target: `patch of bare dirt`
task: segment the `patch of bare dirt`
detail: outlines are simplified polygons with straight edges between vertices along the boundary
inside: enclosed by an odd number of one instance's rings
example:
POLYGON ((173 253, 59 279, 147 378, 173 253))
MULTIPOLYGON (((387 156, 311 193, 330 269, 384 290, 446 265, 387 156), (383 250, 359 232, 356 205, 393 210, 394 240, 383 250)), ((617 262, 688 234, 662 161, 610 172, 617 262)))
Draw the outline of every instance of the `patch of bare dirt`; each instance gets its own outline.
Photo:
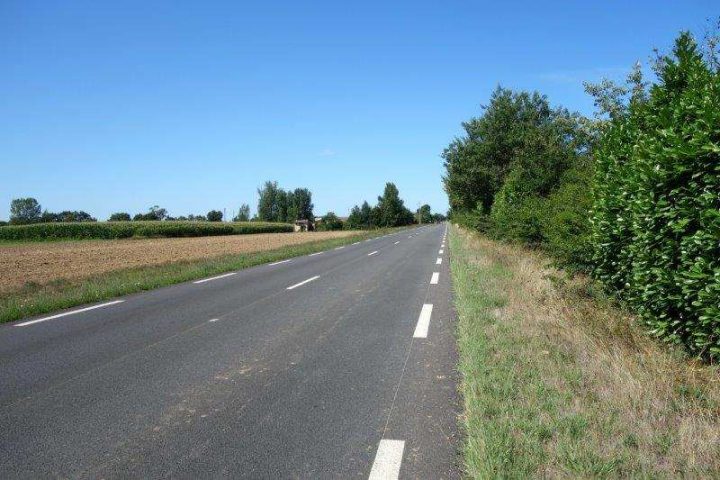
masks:
POLYGON ((187 238, 135 239, 87 241, 72 241, 18 244, 0 246, 0 292, 14 291, 29 283, 44 284, 60 279, 75 280, 120 269, 216 257, 227 255, 264 251, 321 240, 346 237, 358 233, 350 231, 332 232, 306 232, 219 236, 187 238))

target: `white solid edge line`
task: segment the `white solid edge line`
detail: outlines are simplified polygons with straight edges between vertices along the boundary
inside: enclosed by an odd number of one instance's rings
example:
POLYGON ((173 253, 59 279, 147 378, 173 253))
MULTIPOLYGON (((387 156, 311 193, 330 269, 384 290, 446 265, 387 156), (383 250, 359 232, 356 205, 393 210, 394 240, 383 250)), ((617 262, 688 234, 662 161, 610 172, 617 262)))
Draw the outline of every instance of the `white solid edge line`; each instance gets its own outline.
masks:
POLYGON ((290 259, 286 259, 288 260, 277 261, 279 262, 270 263, 269 266, 273 266, 282 264, 287 263, 293 261, 290 259))
POLYGON ((308 255, 312 257, 313 256, 321 255, 322 254, 326 252, 323 251, 319 252, 318 252, 308 255))
POLYGON ((430 321, 433 308, 433 304, 424 304, 421 311, 414 333, 414 338, 427 338, 429 326, 430 321))
POLYGON ((88 311, 117 304, 125 302, 123 300, 117 300, 80 309, 62 313, 38 319, 15 324, 15 326, 22 327, 54 319, 88 311))
POLYGON ((200 280, 192 282, 195 284, 200 284, 211 281, 224 278, 231 276, 236 275, 236 272, 231 272, 225 274, 200 280))
POLYGON ((436 263, 436 265, 438 265, 442 264, 442 258, 437 258, 436 263))
POLYGON ((287 290, 292 290, 296 288, 301 286, 318 279, 321 276, 315 276, 313 277, 308 279, 294 285, 287 287, 287 290))
POLYGON ((370 256, 374 255, 378 253, 378 251, 374 251, 368 254, 368 256, 370 256))
POLYGON ((378 448, 368 480, 389 480, 398 478, 401 466, 405 442, 400 440, 394 440, 382 439, 379 444, 378 448))
POLYGON ((439 283, 439 272, 434 272, 432 275, 430 283, 431 284, 435 285, 439 283))

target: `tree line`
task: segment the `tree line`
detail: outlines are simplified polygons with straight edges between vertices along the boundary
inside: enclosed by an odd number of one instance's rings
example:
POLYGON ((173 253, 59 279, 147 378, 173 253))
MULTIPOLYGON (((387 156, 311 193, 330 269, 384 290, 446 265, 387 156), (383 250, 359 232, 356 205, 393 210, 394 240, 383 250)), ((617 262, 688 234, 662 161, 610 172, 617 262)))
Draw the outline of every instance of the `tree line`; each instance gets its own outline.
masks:
POLYGON ((593 119, 551 105, 543 94, 499 88, 495 90, 481 115, 462 123, 464 134, 452 142, 442 153, 445 169, 443 183, 449 198, 452 220, 496 237, 546 249, 564 266, 587 271, 631 307, 659 338, 684 345, 690 352, 704 358, 720 358, 720 140, 720 72, 715 37, 707 40, 704 53, 689 32, 680 34, 670 55, 658 54, 652 66, 658 82, 651 84, 644 80, 640 66, 636 65, 623 85, 605 80, 597 84, 586 84, 586 90, 594 99, 597 111, 593 119))

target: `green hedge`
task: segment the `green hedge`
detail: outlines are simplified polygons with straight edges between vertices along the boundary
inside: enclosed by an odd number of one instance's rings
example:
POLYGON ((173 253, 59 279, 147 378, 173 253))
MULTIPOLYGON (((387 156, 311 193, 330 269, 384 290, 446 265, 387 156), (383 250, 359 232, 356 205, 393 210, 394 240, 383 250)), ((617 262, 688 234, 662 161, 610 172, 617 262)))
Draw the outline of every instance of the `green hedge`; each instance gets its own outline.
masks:
POLYGON ((696 355, 720 359, 720 73, 704 61, 690 34, 683 34, 677 41, 672 58, 663 58, 659 72, 659 83, 651 89, 649 99, 632 102, 628 114, 613 121, 602 139, 597 155, 593 232, 595 275, 630 304, 658 337, 684 345, 696 355))
POLYGON ((157 221, 138 221, 136 222, 88 222, 66 223, 50 223, 4 226, 0 228, 0 240, 9 240, 13 241, 57 239, 115 239, 135 237, 191 237, 263 233, 273 233, 292 232, 294 228, 291 224, 256 222, 235 222, 231 223, 209 222, 157 221))

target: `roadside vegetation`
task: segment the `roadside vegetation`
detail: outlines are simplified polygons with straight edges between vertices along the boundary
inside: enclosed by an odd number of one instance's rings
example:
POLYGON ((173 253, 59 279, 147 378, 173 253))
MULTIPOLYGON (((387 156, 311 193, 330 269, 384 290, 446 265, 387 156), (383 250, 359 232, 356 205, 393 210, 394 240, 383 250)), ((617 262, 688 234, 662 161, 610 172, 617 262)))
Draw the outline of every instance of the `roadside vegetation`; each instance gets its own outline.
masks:
POLYGON ((606 290, 633 310, 651 334, 669 343, 682 345, 691 355, 713 363, 720 359, 720 70, 716 38, 708 38, 701 48, 689 33, 680 34, 670 55, 657 55, 653 67, 657 83, 645 82, 639 64, 632 71, 625 86, 606 81, 586 87, 599 109, 594 120, 551 105, 543 94, 496 89, 482 115, 462 124, 466 134, 452 142, 443 153, 446 168, 445 187, 450 199, 452 220, 494 238, 543 249, 568 270, 589 272, 606 290))
POLYGON ((715 366, 688 359, 680 348, 664 346, 646 335, 641 323, 602 293, 593 280, 584 275, 570 275, 549 265, 549 257, 536 249, 496 241, 462 228, 450 229, 451 267, 459 321, 458 332, 462 394, 464 399, 465 453, 466 474, 472 478, 717 478, 720 467, 720 370, 715 366))
MULTIPOLYGON (((44 282, 25 282, 21 286, 8 289, 0 289, 0 323, 15 320, 88 303, 210 276, 325 250, 387 233, 389 229, 379 229, 369 232, 340 232, 330 239, 323 239, 322 234, 305 234, 306 243, 292 244, 270 249, 257 245, 254 250, 239 254, 221 255, 204 255, 199 258, 113 270, 94 275, 71 278, 63 272, 49 272, 44 282)), ((282 235, 289 240, 296 239, 295 235, 282 235)), ((243 237, 249 242, 253 242, 253 236, 243 237)), ((173 240, 162 240, 167 243, 173 240)))

